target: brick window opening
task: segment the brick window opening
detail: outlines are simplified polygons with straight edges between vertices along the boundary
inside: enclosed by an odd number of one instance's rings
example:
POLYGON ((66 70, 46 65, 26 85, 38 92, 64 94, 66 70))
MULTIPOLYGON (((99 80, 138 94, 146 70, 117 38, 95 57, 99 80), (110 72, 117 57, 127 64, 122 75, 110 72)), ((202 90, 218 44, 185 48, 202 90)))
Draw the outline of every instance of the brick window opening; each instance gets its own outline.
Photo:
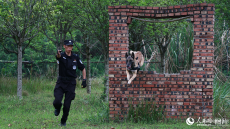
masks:
MULTIPOLYGON (((125 6, 108 6, 109 22, 109 98, 109 107, 110 113, 109 117, 114 120, 117 115, 122 118, 126 116, 129 109, 128 98, 132 98, 134 106, 144 100, 153 100, 158 105, 164 105, 164 113, 167 118, 183 118, 185 119, 189 117, 196 118, 212 118, 213 106, 213 86, 214 74, 213 70, 214 44, 214 13, 215 9, 214 4, 200 3, 202 4, 177 5, 179 6, 159 7, 125 6), (167 73, 155 73, 152 69, 145 71, 139 71, 139 72, 136 78, 131 84, 127 84, 126 65, 125 53, 131 49, 138 48, 136 47, 132 48, 130 43, 135 42, 130 35, 130 29, 133 20, 129 17, 144 18, 152 18, 156 19, 171 18, 190 17, 192 24, 193 38, 193 45, 192 60, 190 69, 186 70, 182 69, 176 70, 177 74, 172 70, 167 73)), ((179 52, 183 53, 185 48, 184 46, 177 49, 183 49, 179 52)), ((175 35, 174 39, 176 40, 181 35, 175 35)), ((138 50, 144 51, 141 46, 138 50)), ((151 54, 146 54, 148 59, 151 54)), ((142 43, 142 39, 138 42, 142 43)), ((170 44, 175 46, 178 44, 170 44)), ((180 60, 178 62, 182 63, 180 60)))
MULTIPOLYGON (((193 49, 193 41, 194 43, 193 34, 193 25, 189 17, 188 19, 183 19, 179 21, 169 22, 174 19, 169 19, 157 20, 160 21, 169 21, 165 23, 153 23, 132 19, 132 23, 128 25, 129 29, 129 50, 136 51, 141 51, 145 59, 145 63, 141 68, 142 71, 154 71, 157 73, 180 73, 181 70, 190 70, 192 65, 193 49), (164 34, 160 33, 164 30, 164 34)), ((152 19, 146 19, 149 20, 154 20, 152 19)), ((146 20, 145 18, 141 20, 146 20)))

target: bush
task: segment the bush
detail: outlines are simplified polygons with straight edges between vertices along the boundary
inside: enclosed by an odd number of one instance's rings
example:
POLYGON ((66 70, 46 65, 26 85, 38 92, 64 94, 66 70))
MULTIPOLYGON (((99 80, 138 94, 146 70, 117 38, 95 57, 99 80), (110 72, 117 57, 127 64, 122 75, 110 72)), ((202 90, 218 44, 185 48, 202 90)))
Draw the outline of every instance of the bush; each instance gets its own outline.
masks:
POLYGON ((230 118, 230 99, 226 97, 229 97, 230 95, 230 82, 226 81, 227 82, 221 82, 219 79, 215 78, 213 86, 213 100, 214 98, 213 102, 214 102, 213 108, 214 112, 213 110, 213 116, 218 118, 222 118, 222 117, 226 118, 230 118))
POLYGON ((141 102, 141 103, 136 105, 136 107, 133 105, 131 100, 129 107, 128 115, 127 116, 126 121, 130 121, 136 123, 140 123, 138 122, 145 123, 154 123, 163 120, 165 118, 164 111, 164 107, 163 105, 159 105, 159 108, 153 101, 149 101, 141 102))

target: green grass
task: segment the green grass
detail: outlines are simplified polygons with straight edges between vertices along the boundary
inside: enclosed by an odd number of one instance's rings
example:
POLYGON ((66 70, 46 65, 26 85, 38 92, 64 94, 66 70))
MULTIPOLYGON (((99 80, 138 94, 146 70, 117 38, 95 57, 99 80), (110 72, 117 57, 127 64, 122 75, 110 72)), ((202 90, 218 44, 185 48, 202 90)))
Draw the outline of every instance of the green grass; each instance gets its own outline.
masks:
POLYGON ((223 82, 219 81, 221 80, 215 79, 215 81, 213 87, 214 105, 213 104, 214 111, 214 115, 212 116, 217 117, 222 117, 230 119, 230 97, 229 99, 230 93, 230 83, 229 81, 223 82))
MULTIPOLYGON (((27 96, 26 94, 32 94, 38 93, 40 92, 53 90, 53 89, 55 85, 56 80, 49 80, 45 78, 34 78, 30 79, 26 78, 23 78, 22 81, 22 92, 25 93, 25 97, 26 96, 27 96)), ((17 93, 17 78, 15 77, 0 77, 0 93, 3 95, 16 95, 17 93)))
MULTIPOLYGON (((51 129, 55 128, 62 128, 59 125, 62 113, 58 117, 54 116, 54 109, 52 105, 53 100, 52 91, 48 91, 41 93, 24 97, 23 100, 19 100, 14 96, 1 96, 0 101, 1 104, 0 109, 1 114, 0 119, 0 128, 3 129, 9 128, 8 125, 11 124, 11 128, 21 129, 38 128, 47 128, 51 129)), ((194 128, 197 126, 189 126, 185 123, 170 122, 169 124, 165 123, 150 124, 134 123, 129 122, 117 123, 111 122, 113 121, 107 122, 98 122, 101 120, 96 120, 101 112, 103 108, 98 104, 101 100, 96 99, 92 102, 93 98, 89 95, 85 94, 87 92, 83 89, 77 89, 76 91, 78 94, 75 99, 72 103, 69 117, 67 123, 67 128, 77 129, 84 128, 96 128, 100 129, 103 128, 105 129, 113 127, 117 129, 127 128, 129 129, 152 128, 194 128)), ((95 94, 98 92, 94 92, 95 94)))
MULTIPOLYGON (((10 128, 17 129, 32 129, 30 128, 39 129, 57 129, 62 127, 59 126, 61 118, 62 111, 58 117, 54 116, 54 109, 52 104, 54 99, 53 94, 53 89, 55 85, 55 80, 51 81, 47 80, 33 80, 33 79, 25 81, 24 79, 24 88, 28 93, 20 101, 16 96, 9 93, 0 94, 0 129, 6 129, 10 128), (36 85, 39 87, 45 86, 45 88, 37 88, 36 86, 30 86, 32 85, 36 85), (26 86, 34 87, 34 89, 31 89, 26 86)), ((75 129, 89 129, 93 128, 104 129, 110 129, 112 126, 116 129, 138 129, 167 128, 212 128, 210 127, 197 127, 196 125, 188 126, 185 121, 170 120, 166 122, 160 121, 156 123, 151 123, 151 122, 147 124, 142 122, 138 123, 127 121, 120 122, 108 121, 108 103, 103 102, 100 98, 103 91, 103 78, 97 79, 92 79, 92 92, 90 96, 85 89, 80 88, 80 82, 77 83, 76 96, 75 100, 72 101, 70 112, 67 123, 67 126, 62 128, 75 129)), ((17 80, 11 78, 8 86, 17 80)), ((0 78, 0 85, 4 81, 0 78)), ((220 126, 215 128, 221 128, 220 126)))

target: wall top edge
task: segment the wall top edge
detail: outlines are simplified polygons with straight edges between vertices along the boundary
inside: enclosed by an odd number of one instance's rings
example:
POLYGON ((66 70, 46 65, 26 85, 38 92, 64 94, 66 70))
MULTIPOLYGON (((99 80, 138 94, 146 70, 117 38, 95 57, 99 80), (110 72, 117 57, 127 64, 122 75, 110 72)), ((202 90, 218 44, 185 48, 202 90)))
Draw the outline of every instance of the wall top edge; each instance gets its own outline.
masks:
POLYGON ((195 7, 203 7, 207 6, 210 7, 215 7, 215 5, 211 3, 207 4, 209 3, 200 3, 198 4, 193 4, 183 5, 179 5, 164 7, 155 7, 139 6, 132 6, 128 5, 116 6, 108 6, 108 9, 175 9, 180 8, 195 7))

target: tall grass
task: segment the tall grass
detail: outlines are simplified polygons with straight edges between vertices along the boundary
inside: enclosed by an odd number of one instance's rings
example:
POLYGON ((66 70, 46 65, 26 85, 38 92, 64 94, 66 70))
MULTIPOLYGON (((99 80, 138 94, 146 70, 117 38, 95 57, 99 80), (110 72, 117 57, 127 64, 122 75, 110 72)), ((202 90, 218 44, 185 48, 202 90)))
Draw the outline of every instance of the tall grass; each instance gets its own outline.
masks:
MULTIPOLYGON (((54 80, 50 80, 43 78, 30 78, 32 79, 27 78, 23 78, 22 81, 22 90, 25 95, 27 94, 25 93, 31 93, 33 94, 47 90, 49 90, 49 91, 53 89, 55 85, 55 81, 54 80)), ((4 95, 16 95, 17 93, 17 78, 15 77, 0 77, 0 93, 4 95)))
POLYGON ((215 79, 213 86, 213 97, 214 95, 213 99, 214 103, 213 107, 214 113, 213 111, 213 116, 219 118, 228 118, 229 120, 230 116, 230 83, 229 81, 223 82, 216 78, 215 79))
POLYGON ((168 47, 168 49, 166 55, 166 61, 167 59, 166 66, 166 73, 179 73, 181 69, 182 70, 190 70, 192 64, 193 52, 193 28, 192 24, 187 24, 189 25, 184 25, 180 31, 172 37, 171 41, 168 47))
POLYGON ((149 102, 150 101, 144 101, 146 102, 141 102, 141 103, 134 106, 131 101, 130 105, 129 103, 129 109, 128 114, 126 120, 126 121, 130 121, 136 123, 155 123, 161 121, 163 121, 165 118, 164 110, 164 106, 160 105, 158 108, 156 105, 153 101, 149 102))
MULTIPOLYGON (((45 76, 44 77, 40 76, 42 77, 38 77, 24 78, 22 80, 22 90, 29 93, 34 94, 45 91, 52 91, 54 88, 56 84, 56 79, 51 79, 45 76)), ((3 95, 16 95, 17 93, 17 77, 9 77, 4 76, 0 77, 0 93, 3 95)), ((103 77, 99 77, 95 78, 92 78, 92 79, 91 83, 92 87, 96 88, 103 89, 102 82, 103 84, 103 77)), ((76 81, 77 83, 76 87, 78 88, 82 88, 81 87, 82 80, 77 79, 76 81)))
MULTIPOLYGON (((197 128, 196 124, 195 126, 188 126, 185 121, 176 121, 172 122, 168 121, 164 121, 163 107, 157 107, 151 102, 140 103, 137 107, 133 108, 134 105, 131 104, 127 119, 123 122, 115 123, 109 119, 109 104, 103 101, 100 98, 103 93, 103 77, 98 78, 92 78, 92 90, 91 94, 87 94, 87 89, 80 88, 81 80, 77 80, 76 96, 75 100, 72 101, 70 113, 67 123, 67 128, 75 129, 76 128, 109 128, 113 127, 117 129, 130 128, 193 128, 197 128)), ((1 87, 0 96, 0 113, 1 111, 0 120, 0 128, 5 129, 10 127, 13 128, 47 128, 51 129, 55 128, 60 128, 59 126, 62 113, 56 118, 53 113, 54 109, 52 103, 54 99, 53 94, 53 89, 55 85, 56 80, 28 79, 23 79, 24 85, 23 83, 24 88, 22 89, 27 90, 29 95, 24 97, 20 102, 10 88, 7 92, 3 94, 1 87)), ((229 114, 227 108, 224 113, 221 108, 223 108, 226 103, 223 98, 227 96, 227 92, 223 90, 229 91, 229 83, 225 83, 225 87, 220 83, 215 83, 214 88, 215 93, 214 94, 214 105, 218 107, 214 109, 214 113, 226 114, 229 114), (222 105, 218 108, 221 110, 217 110, 219 105, 222 105)), ((16 78, 0 78, 0 84, 4 83, 5 86, 13 84, 16 90, 16 78)))

